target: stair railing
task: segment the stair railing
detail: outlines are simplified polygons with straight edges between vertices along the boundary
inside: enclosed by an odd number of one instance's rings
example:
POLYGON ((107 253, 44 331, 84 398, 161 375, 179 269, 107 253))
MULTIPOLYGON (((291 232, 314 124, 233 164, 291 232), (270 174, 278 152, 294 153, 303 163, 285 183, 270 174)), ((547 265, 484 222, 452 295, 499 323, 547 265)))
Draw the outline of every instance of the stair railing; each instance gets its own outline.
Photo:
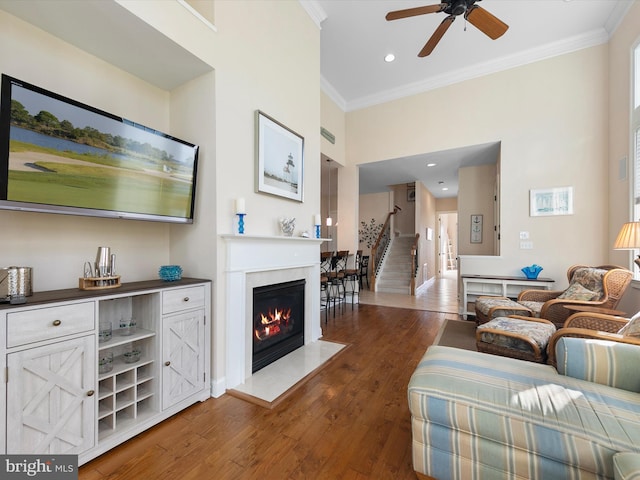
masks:
POLYGON ((388 213, 385 222, 371 251, 371 263, 372 261, 371 270, 371 290, 375 292, 376 279, 380 269, 384 255, 391 241, 391 216, 401 210, 399 206, 395 206, 393 211, 388 213))
POLYGON ((412 267, 411 271, 410 292, 411 296, 415 296, 416 278, 418 270, 419 262, 419 242, 420 234, 416 232, 414 242, 411 248, 412 267))

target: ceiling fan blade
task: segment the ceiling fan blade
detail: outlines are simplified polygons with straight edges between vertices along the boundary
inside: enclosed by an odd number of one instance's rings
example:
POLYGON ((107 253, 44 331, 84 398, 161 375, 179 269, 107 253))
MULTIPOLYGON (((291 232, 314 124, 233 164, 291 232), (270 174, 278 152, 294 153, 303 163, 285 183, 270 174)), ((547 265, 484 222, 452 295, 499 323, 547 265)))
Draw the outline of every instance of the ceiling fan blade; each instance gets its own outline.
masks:
POLYGON ((441 4, 425 6, 401 10, 389 12, 385 17, 388 21, 400 19, 424 14, 440 12, 446 8, 447 4, 442 2, 441 4))
POLYGON ((445 18, 437 28, 431 37, 427 42, 421 51, 419 52, 418 57, 423 57, 427 56, 432 52, 443 36, 444 34, 455 20, 456 17, 454 15, 450 15, 445 18))
POLYGON ((499 19, 481 7, 473 5, 466 13, 465 18, 478 29, 494 40, 503 35, 509 27, 499 19))

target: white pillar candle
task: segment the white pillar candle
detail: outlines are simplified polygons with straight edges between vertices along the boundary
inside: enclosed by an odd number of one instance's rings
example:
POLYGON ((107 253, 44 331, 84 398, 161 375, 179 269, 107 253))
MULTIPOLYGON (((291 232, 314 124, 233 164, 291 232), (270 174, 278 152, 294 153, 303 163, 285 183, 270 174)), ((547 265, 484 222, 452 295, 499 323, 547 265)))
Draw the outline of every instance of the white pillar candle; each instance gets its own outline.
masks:
POLYGON ((245 203, 245 199, 243 198, 239 198, 237 199, 236 200, 236 214, 246 214, 245 203))
POLYGON ((315 214, 314 219, 314 225, 321 225, 321 215, 319 214, 315 214))

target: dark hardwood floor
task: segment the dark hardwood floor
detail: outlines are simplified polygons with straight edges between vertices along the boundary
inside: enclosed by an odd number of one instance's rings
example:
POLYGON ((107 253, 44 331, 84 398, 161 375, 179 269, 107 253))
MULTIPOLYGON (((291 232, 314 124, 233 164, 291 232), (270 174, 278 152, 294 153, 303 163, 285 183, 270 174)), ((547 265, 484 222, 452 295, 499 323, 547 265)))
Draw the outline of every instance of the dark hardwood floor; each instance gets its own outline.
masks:
POLYGON ((362 304, 330 319, 323 327, 325 340, 349 343, 349 347, 274 409, 270 410, 227 395, 195 405, 81 467, 78 475, 81 480, 108 479, 152 479, 156 480, 227 479, 332 479, 415 479, 411 464, 411 432, 406 390, 410 376, 427 347, 432 343, 447 314, 362 304))

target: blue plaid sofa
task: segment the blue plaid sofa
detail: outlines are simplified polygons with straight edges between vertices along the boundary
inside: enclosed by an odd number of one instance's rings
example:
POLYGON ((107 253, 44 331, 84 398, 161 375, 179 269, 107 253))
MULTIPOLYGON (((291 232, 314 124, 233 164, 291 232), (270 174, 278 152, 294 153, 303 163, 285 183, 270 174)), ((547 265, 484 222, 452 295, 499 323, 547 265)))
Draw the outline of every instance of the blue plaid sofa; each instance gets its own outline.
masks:
POLYGON ((418 478, 434 478, 439 480, 470 479, 640 479, 640 418, 640 346, 580 338, 563 338, 557 343, 558 371, 552 366, 442 346, 430 346, 413 374, 408 387, 408 398, 411 415, 413 464, 418 478))

